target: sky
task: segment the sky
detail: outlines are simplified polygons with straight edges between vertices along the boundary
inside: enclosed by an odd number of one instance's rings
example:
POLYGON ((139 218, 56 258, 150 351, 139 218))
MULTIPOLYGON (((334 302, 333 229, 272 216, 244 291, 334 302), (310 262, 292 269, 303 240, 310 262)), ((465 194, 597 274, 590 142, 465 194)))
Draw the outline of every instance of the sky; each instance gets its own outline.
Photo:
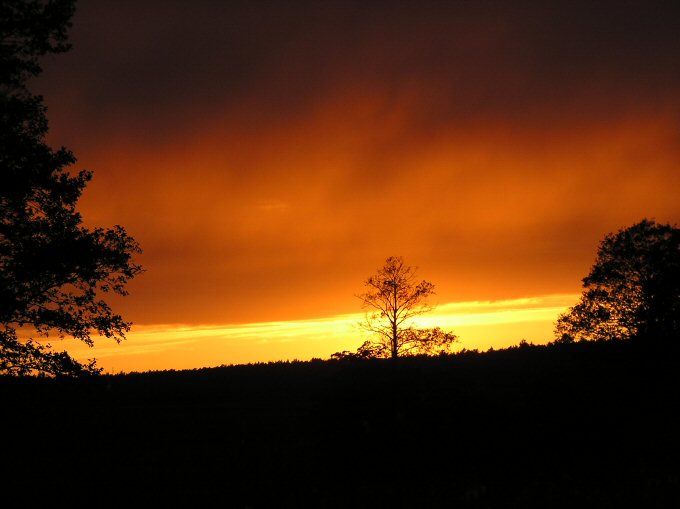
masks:
POLYGON ((452 328, 463 348, 503 347, 525 339, 535 342, 551 341, 554 320, 575 301, 603 236, 647 218, 676 225, 680 220, 680 5, 670 1, 271 1, 79 0, 70 33, 72 51, 43 59, 44 72, 31 88, 44 96, 50 122, 50 144, 69 147, 78 159, 75 169, 93 169, 94 175, 79 204, 87 226, 123 225, 144 249, 138 260, 147 270, 129 285, 130 296, 112 299, 113 307, 134 325, 121 345, 101 338, 94 349, 61 341, 76 357, 97 357, 107 370, 179 369, 246 362, 327 357, 335 351, 355 349, 364 339, 355 328, 364 281, 390 256, 401 256, 435 287, 437 312, 425 320, 452 328))

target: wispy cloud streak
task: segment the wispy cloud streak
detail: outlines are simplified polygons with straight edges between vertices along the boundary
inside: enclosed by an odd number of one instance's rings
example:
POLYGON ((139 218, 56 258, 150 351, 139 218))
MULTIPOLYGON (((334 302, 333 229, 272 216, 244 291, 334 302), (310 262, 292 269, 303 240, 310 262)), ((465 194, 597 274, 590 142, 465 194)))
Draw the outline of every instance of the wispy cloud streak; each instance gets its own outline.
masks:
MULTIPOLYGON (((78 358, 96 357, 104 368, 111 371, 113 366, 122 371, 157 369, 185 369, 228 364, 328 357, 335 351, 356 348, 366 336, 358 325, 364 318, 363 313, 352 313, 312 319, 239 324, 207 325, 160 324, 135 327, 126 341, 119 345, 98 341, 93 350, 71 340, 66 340, 60 344, 78 358)), ((460 347, 486 349, 490 347, 501 347, 528 338, 539 342, 551 339, 552 324, 558 315, 575 302, 578 296, 573 294, 565 294, 509 300, 460 302, 439 305, 431 314, 419 318, 416 324, 424 327, 438 326, 451 330, 461 337, 460 347), (522 337, 517 336, 517 325, 522 325, 522 337)))

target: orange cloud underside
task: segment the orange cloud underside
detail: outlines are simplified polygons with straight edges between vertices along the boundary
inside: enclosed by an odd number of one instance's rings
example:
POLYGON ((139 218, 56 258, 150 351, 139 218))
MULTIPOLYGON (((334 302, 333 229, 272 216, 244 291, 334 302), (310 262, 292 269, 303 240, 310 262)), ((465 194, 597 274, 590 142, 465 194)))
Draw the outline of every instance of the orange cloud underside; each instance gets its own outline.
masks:
POLYGON ((111 155, 109 150, 87 156, 100 169, 82 201, 86 219, 95 224, 123 223, 145 248, 141 260, 150 270, 131 286, 134 294, 120 304, 136 323, 204 322, 217 323, 305 318, 352 311, 356 306, 352 295, 361 289, 361 282, 389 255, 398 254, 422 268, 422 275, 436 284, 441 300, 495 299, 577 291, 603 234, 646 216, 672 221, 676 216, 680 179, 676 178, 679 160, 673 123, 665 117, 615 119, 602 125, 520 130, 501 122, 466 131, 449 125, 426 137, 408 129, 405 121, 380 117, 380 105, 352 107, 352 98, 342 98, 338 104, 287 124, 251 133, 237 131, 238 121, 226 116, 179 143, 153 148, 123 144, 111 155), (119 180, 110 169, 125 167, 135 171, 130 180, 119 180), (382 148, 379 140, 392 140, 382 148))

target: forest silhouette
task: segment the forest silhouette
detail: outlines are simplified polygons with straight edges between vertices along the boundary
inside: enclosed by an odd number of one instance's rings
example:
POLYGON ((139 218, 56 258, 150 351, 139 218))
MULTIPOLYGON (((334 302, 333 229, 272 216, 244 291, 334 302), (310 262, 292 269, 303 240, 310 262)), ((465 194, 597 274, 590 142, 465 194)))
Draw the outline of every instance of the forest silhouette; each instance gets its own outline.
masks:
POLYGON ((508 349, 403 358, 396 364, 387 359, 314 360, 98 376, 85 379, 6 377, 0 379, 3 414, 4 455, 12 460, 12 469, 3 479, 5 494, 38 502, 101 507, 131 504, 135 506, 368 508, 373 507, 542 507, 676 507, 680 500, 679 438, 680 388, 677 346, 643 341, 602 340, 540 345, 525 343, 508 349))

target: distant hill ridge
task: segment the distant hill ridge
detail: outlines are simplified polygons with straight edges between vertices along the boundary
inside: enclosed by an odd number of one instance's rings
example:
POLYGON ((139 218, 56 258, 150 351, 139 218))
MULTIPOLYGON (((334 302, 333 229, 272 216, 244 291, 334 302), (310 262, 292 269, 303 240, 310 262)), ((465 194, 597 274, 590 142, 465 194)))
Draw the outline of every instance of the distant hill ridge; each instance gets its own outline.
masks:
POLYGON ((680 370, 677 346, 639 340, 520 346, 491 352, 469 352, 437 357, 402 358, 395 364, 388 360, 298 361, 105 376, 87 381, 0 379, 0 394, 3 398, 5 437, 26 437, 7 441, 10 455, 15 459, 14 486, 30 478, 34 494, 52 502, 58 498, 121 503, 131 497, 145 503, 189 503, 202 506, 225 502, 228 507, 562 507, 677 507, 680 500, 680 370))

